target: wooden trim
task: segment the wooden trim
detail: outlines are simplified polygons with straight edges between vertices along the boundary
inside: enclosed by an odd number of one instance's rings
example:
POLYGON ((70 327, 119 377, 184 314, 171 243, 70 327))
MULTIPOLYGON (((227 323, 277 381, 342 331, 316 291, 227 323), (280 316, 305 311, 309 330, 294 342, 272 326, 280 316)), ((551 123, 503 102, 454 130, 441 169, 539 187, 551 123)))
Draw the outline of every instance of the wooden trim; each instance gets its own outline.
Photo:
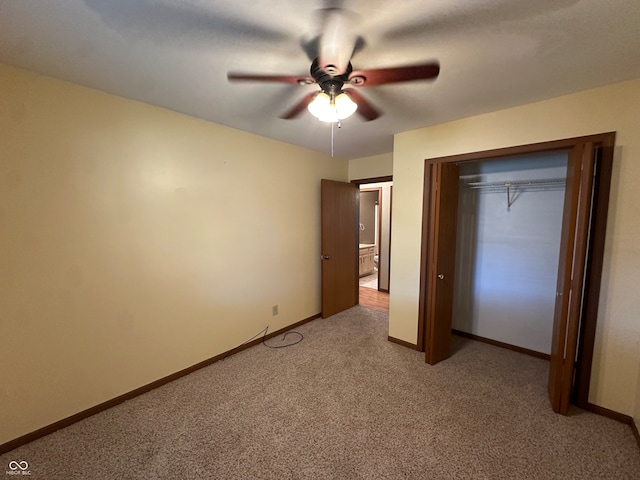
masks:
POLYGON ((634 422, 632 417, 601 406, 588 402, 584 409, 591 412, 617 421, 632 426, 634 422))
POLYGON ((604 133, 551 141, 495 149, 441 157, 426 159, 425 162, 430 163, 461 163, 496 159, 504 157, 517 156, 551 151, 570 150, 578 144, 590 142, 597 144, 613 146, 611 138, 615 138, 615 132, 604 133))
POLYGON ((429 237, 431 194, 431 166, 425 163, 423 177, 423 195, 421 243, 420 266, 419 289, 419 303, 418 320, 417 347, 419 351, 425 352, 425 333, 427 309, 427 279, 429 251, 429 237))
POLYGON ((582 408, 593 413, 610 418, 625 424, 629 425, 636 441, 640 450, 640 433, 633 417, 628 415, 623 414, 594 404, 589 402, 585 402, 587 403, 582 408))
POLYGON ((387 293, 388 295, 389 291, 388 289, 387 289, 380 288, 377 290, 383 293, 387 293))
POLYGON ((546 360, 550 360, 550 355, 540 352, 502 342, 455 329, 452 329, 452 334, 462 337, 467 338, 495 346, 531 356, 546 360))
POLYGON ((391 277, 391 255, 393 223, 393 185, 391 185, 389 192, 389 237, 388 241, 389 245, 389 249, 387 261, 388 261, 387 270, 387 284, 388 288, 385 292, 390 293, 391 277))
POLYGON ((390 336, 388 336, 388 341, 394 343, 398 344, 405 347, 409 348, 413 350, 418 350, 418 346, 409 342, 404 341, 390 336))
POLYGON ((321 317, 319 313, 293 324, 237 347, 162 378, 94 406, 34 431, 4 443, 0 445, 0 454, 4 454, 21 446, 55 432, 103 411, 155 389, 226 358, 231 355, 238 353, 276 336, 321 317))
MULTIPOLYGON (((378 268, 377 289, 379 292, 380 288, 380 260, 381 256, 382 236, 383 210, 383 189, 380 187, 378 187, 378 219, 377 244, 374 250, 374 256, 377 248, 378 264, 378 268)), ((375 267, 375 261, 374 264, 375 267)))
POLYGON ((596 405, 587 401, 582 408, 593 413, 609 418, 628 425, 631 429, 640 450, 640 433, 633 417, 625 414, 620 413, 610 409, 596 405))
POLYGON ((392 182, 393 180, 393 176, 383 176, 381 177, 376 177, 364 179, 359 179, 351 180, 351 183, 358 185, 374 183, 392 182))
MULTIPOLYGON (((360 189, 356 185, 355 200, 355 213, 356 211, 354 229, 355 227, 354 236, 355 243, 354 248, 354 262, 355 280, 352 286, 355 290, 355 304, 352 306, 358 305, 360 301, 359 294, 360 287, 359 286, 359 256, 360 214, 360 189)), ((326 318, 324 307, 321 313, 322 318, 326 318)))

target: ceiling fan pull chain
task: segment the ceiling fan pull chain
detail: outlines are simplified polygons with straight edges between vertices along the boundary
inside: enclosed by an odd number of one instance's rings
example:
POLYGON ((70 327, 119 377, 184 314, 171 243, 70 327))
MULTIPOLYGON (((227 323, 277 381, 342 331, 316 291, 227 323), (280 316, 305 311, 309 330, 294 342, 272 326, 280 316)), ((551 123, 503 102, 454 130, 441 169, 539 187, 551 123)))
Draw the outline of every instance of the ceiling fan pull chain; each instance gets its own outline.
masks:
POLYGON ((331 157, 334 157, 334 124, 335 123, 331 122, 331 157))

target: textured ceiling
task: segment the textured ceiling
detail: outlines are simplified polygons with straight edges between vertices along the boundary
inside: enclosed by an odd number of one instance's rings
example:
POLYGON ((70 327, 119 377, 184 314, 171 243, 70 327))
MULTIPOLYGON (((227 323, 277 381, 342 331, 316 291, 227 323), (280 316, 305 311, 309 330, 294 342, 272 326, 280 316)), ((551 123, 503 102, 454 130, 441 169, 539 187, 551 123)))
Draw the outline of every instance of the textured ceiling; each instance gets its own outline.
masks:
POLYGON ((352 29, 365 41, 351 60, 355 69, 399 66, 436 60, 441 64, 441 75, 434 81, 421 81, 360 89, 360 93, 384 115, 368 123, 356 114, 335 131, 335 155, 348 159, 391 152, 394 133, 527 103, 640 76, 640 2, 636 0, 477 0, 454 2, 450 0, 404 0, 395 2, 374 0, 331 1, 269 0, 0 0, 0 62, 327 153, 331 150, 331 128, 305 112, 294 121, 278 118, 318 85, 304 86, 269 83, 228 83, 227 71, 250 73, 308 75, 310 61, 303 47, 319 33, 320 8, 337 7, 352 12, 352 29))

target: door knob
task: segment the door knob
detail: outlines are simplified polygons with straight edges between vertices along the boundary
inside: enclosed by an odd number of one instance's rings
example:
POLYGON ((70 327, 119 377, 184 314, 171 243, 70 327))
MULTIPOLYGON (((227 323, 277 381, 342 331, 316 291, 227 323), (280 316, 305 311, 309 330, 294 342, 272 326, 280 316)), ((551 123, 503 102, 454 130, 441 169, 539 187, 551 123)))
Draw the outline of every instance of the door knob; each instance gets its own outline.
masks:
POLYGON ((330 258, 330 256, 328 255, 321 255, 321 259, 324 260, 329 260, 330 258))
POLYGON ((442 280, 445 278, 444 274, 438 274, 438 278, 442 280))

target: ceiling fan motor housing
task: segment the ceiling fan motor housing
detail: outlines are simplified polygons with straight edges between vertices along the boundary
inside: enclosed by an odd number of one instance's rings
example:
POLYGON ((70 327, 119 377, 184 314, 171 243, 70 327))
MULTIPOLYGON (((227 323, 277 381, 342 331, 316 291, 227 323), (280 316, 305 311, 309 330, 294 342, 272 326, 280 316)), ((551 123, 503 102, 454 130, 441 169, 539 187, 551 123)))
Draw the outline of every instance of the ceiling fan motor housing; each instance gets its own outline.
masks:
POLYGON ((351 63, 349 62, 344 73, 340 75, 333 75, 320 67, 318 57, 312 63, 310 71, 311 75, 320 86, 322 90, 330 96, 334 97, 341 92, 344 84, 348 79, 353 69, 351 63))

